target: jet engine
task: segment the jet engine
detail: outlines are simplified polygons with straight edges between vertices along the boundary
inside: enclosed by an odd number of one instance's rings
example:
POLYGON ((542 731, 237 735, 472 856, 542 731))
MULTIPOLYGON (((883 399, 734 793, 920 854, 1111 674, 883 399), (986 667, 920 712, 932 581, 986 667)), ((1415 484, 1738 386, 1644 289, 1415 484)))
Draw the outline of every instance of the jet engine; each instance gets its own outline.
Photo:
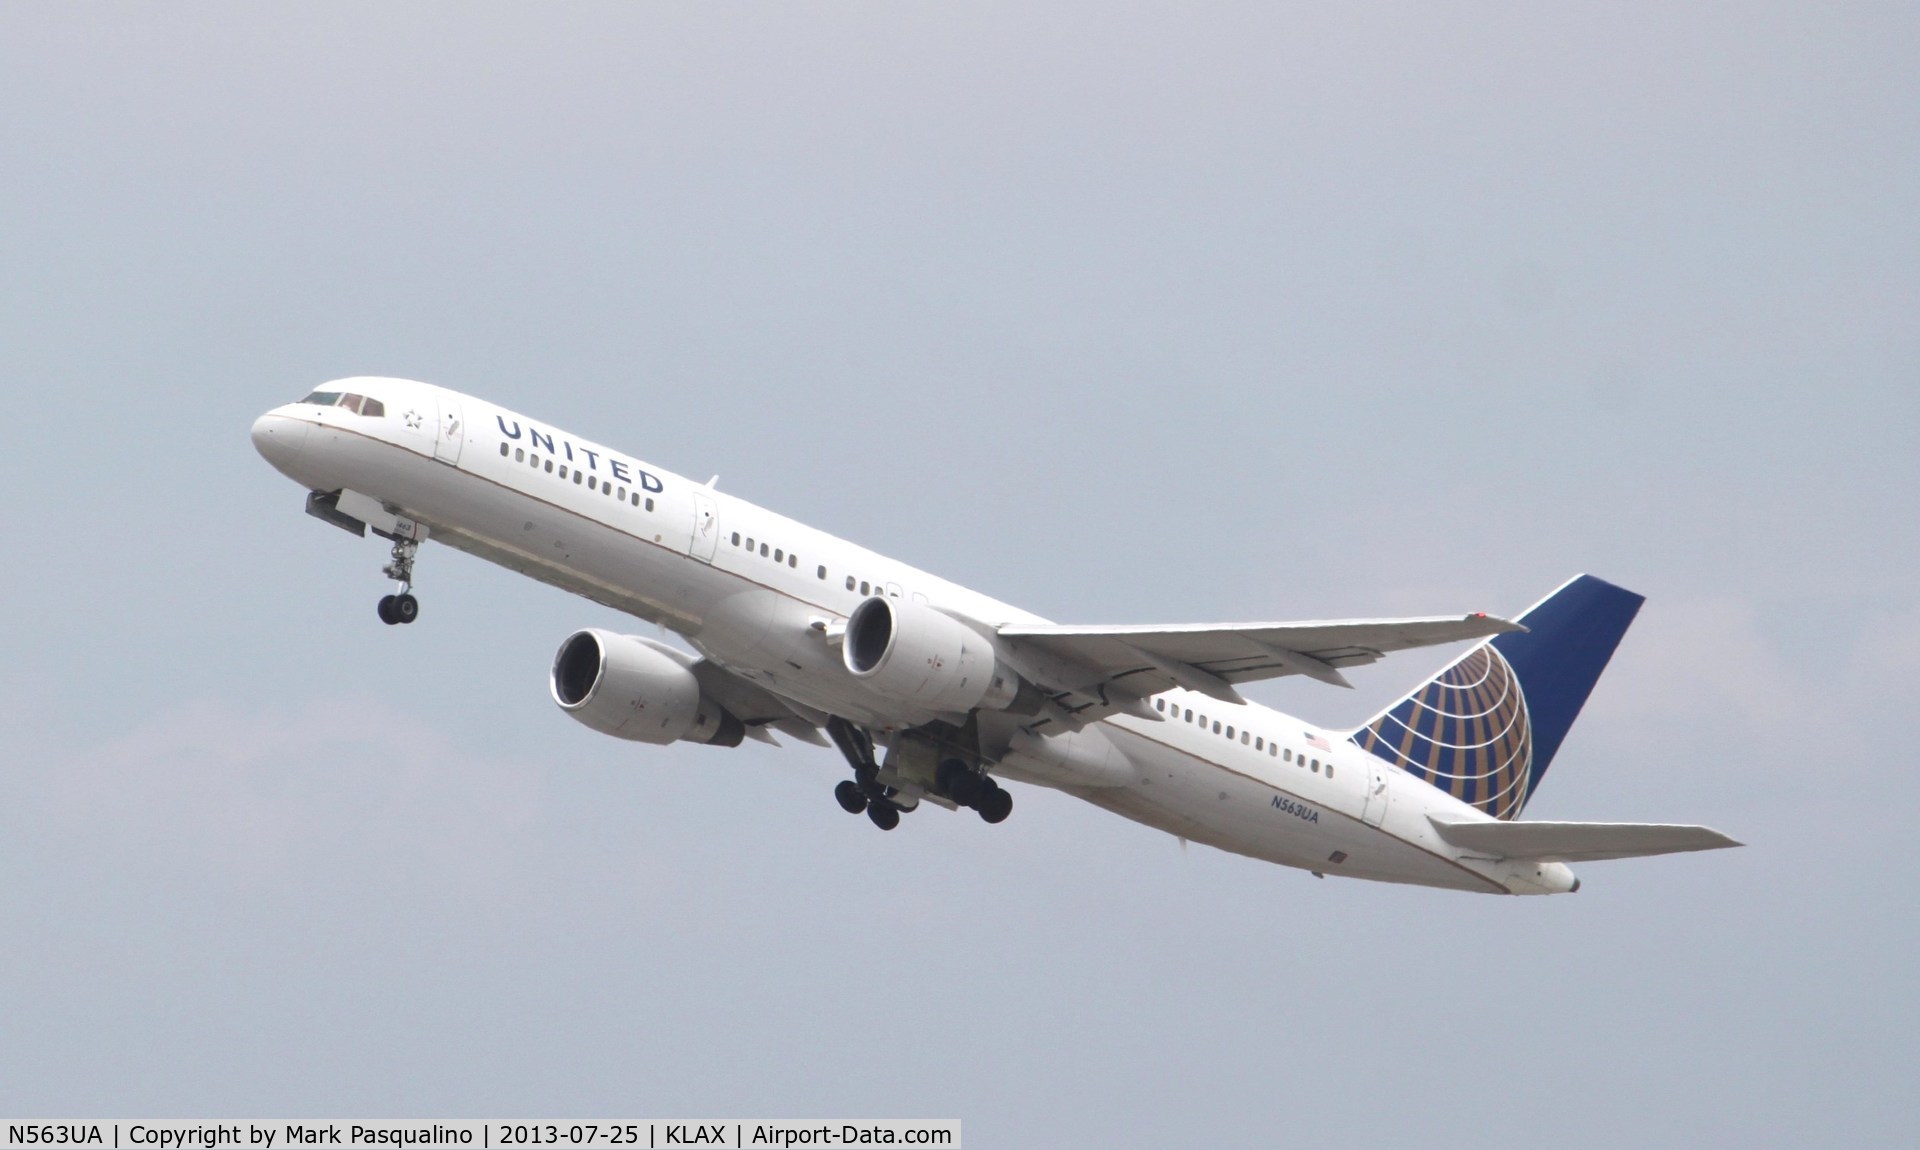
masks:
POLYGON ((883 696, 942 712, 965 713, 977 708, 1006 709, 1022 698, 1023 679, 1000 659, 991 640, 968 625, 925 604, 878 596, 863 601, 848 619, 842 649, 844 664, 852 675, 883 696))
POLYGON ((705 696, 691 667, 694 658, 667 645, 641 637, 621 635, 598 629, 585 629, 571 635, 559 646, 550 675, 550 692, 556 703, 573 718, 598 732, 624 739, 662 745, 684 740, 719 746, 738 746, 742 741, 745 729, 739 720, 705 696))

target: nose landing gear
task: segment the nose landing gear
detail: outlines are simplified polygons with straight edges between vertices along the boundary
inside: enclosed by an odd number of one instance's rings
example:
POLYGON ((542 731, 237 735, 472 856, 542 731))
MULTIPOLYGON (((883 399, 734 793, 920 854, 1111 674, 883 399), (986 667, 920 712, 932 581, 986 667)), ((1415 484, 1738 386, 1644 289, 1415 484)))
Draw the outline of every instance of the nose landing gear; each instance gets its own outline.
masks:
POLYGON ((389 625, 410 624, 418 618, 419 606, 417 599, 411 592, 413 566, 419 544, 414 540, 402 538, 394 541, 390 561, 383 569, 385 576, 400 583, 399 593, 381 597, 377 607, 377 614, 381 621, 389 625))
POLYGON ((391 625, 411 623, 417 619, 419 610, 417 598, 411 594, 382 596, 377 605, 377 613, 382 622, 391 625))

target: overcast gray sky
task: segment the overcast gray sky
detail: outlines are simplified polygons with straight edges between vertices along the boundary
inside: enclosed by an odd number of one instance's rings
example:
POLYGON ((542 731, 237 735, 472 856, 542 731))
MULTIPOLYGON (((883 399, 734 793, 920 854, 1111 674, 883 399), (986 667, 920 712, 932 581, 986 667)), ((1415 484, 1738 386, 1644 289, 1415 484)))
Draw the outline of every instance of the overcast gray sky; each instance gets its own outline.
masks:
MULTIPOLYGON (((10 1116, 961 1116, 971 1145, 1906 1146, 1917 1141, 1913 693, 1919 675, 1920 17, 1912 5, 909 5, 7 6, 0 13, 0 389, 6 398, 0 695, 0 1113, 10 1116), (569 629, 619 618, 454 552, 424 551, 421 624, 394 631, 374 619, 382 550, 300 515, 301 493, 253 455, 246 430, 257 413, 352 372, 420 376, 524 410, 1065 622, 1181 621, 1516 609, 1583 569, 1650 597, 1528 815, 1711 823, 1753 844, 1740 852, 1586 866, 1575 898, 1508 900, 1326 880, 1200 849, 1032 788, 1002 827, 930 810, 886 836, 834 806, 831 751, 630 747, 570 724, 544 695, 546 663, 569 629)), ((1261 697, 1321 722, 1357 722, 1442 661, 1432 652, 1384 661, 1347 693, 1288 683, 1261 697)))

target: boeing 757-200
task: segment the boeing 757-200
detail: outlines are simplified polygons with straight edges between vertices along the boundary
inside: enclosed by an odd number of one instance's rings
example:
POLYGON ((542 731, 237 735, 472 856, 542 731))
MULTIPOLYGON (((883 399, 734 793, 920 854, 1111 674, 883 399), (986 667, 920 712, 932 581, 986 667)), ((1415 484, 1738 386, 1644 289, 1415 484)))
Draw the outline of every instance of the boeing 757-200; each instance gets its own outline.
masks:
POLYGON ((1056 624, 615 450, 466 395, 416 381, 351 377, 262 415, 251 430, 259 454, 307 490, 308 514, 361 536, 370 531, 392 543, 386 574, 398 587, 377 604, 382 622, 410 625, 421 610, 411 587, 420 544, 436 540, 677 633, 699 654, 650 637, 586 628, 562 639, 550 671, 551 698, 570 717, 615 738, 660 745, 683 741, 726 747, 781 736, 838 749, 851 772, 832 791, 840 807, 886 831, 929 804, 1003 822, 1014 803, 1002 780, 1053 788, 1182 839, 1312 872, 1491 893, 1561 893, 1579 889, 1568 863, 1740 845, 1710 828, 1680 825, 1521 821, 1520 816, 1643 599, 1591 575, 1574 577, 1512 621, 1481 614, 1374 620, 1098 626, 1056 624), (1404 649, 1465 641, 1467 653, 1358 729, 1331 730, 1243 699, 1237 685, 1292 674, 1344 686, 1343 670, 1404 649))

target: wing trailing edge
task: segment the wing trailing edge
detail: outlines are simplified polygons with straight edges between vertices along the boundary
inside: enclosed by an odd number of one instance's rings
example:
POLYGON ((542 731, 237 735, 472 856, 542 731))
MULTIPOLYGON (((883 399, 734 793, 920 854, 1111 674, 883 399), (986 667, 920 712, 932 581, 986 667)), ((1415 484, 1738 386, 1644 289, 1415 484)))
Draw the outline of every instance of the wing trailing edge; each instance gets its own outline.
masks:
MULTIPOLYGON (((1093 671, 1099 681, 1118 683, 1139 696, 1178 686, 1233 703, 1245 702, 1233 688, 1238 684, 1300 674, 1335 686, 1349 686, 1339 669, 1369 664, 1394 651, 1478 639, 1525 629, 1518 624, 1483 614, 1405 619, 1126 626, 1089 626, 1016 623, 999 626, 999 637, 1093 671)), ((1086 684, 1064 683, 1056 685, 1075 689, 1086 684)))

